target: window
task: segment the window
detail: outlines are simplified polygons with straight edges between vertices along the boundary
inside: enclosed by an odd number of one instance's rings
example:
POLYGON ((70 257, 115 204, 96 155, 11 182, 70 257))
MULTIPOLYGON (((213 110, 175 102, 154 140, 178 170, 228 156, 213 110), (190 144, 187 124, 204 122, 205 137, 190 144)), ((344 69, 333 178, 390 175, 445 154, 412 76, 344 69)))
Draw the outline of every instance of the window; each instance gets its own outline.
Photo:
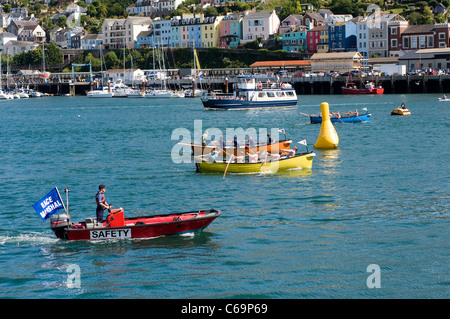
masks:
POLYGON ((396 35, 398 32, 398 27, 392 27, 391 29, 391 33, 392 35, 396 35))
POLYGON ((426 46, 426 37, 424 36, 420 36, 419 39, 419 47, 421 48, 425 48, 426 46))
POLYGON ((433 48, 434 46, 434 37, 432 36, 427 36, 428 44, 427 44, 429 48, 433 48))
POLYGON ((417 48, 417 37, 412 37, 411 40, 411 48, 417 48))
POLYGON ((397 47, 398 43, 397 45, 397 39, 391 39, 391 47, 397 47))
POLYGON ((445 39, 445 33, 444 32, 440 32, 439 34, 439 38, 440 40, 445 39))
POLYGON ((408 37, 404 37, 403 40, 403 48, 409 48, 409 39, 408 37))

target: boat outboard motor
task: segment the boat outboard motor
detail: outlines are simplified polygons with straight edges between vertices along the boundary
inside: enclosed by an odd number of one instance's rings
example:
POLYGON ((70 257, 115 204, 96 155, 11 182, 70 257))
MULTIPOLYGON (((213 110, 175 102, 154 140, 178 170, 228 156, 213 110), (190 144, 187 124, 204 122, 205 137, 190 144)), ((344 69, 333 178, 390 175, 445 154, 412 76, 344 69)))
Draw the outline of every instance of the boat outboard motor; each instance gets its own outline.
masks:
POLYGON ((67 215, 68 214, 62 213, 64 214, 56 214, 52 215, 50 220, 51 226, 51 228, 54 232, 57 237, 61 239, 66 239, 65 229, 69 226, 69 219, 67 215))

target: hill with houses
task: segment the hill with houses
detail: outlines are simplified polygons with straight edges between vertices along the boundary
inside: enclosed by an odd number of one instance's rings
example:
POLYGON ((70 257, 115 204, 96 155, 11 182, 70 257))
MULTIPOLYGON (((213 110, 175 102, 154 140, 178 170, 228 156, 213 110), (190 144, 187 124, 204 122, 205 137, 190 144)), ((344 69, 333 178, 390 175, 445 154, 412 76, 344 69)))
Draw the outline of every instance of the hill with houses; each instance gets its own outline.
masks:
POLYGON ((57 66, 62 68, 75 59, 66 62, 59 51, 75 50, 79 56, 77 61, 91 61, 95 70, 101 68, 98 60, 100 48, 105 52, 104 60, 108 68, 118 67, 130 61, 132 56, 137 67, 144 67, 153 62, 154 51, 162 49, 170 51, 178 57, 171 62, 173 67, 188 66, 192 61, 192 55, 186 52, 195 47, 200 51, 201 64, 205 67, 244 67, 261 58, 284 59, 307 59, 316 53, 357 51, 365 58, 376 57, 401 57, 415 52, 420 49, 441 49, 450 47, 450 27, 448 20, 450 0, 438 1, 409 1, 407 5, 400 1, 329 0, 321 1, 277 0, 257 1, 187 0, 84 0, 76 1, 54 0, 31 0, 12 2, 2 0, 0 44, 3 64, 7 61, 13 66, 40 65, 44 51, 48 67, 57 66), (220 59, 211 59, 215 54, 220 59), (253 52, 244 56, 242 52, 253 52))

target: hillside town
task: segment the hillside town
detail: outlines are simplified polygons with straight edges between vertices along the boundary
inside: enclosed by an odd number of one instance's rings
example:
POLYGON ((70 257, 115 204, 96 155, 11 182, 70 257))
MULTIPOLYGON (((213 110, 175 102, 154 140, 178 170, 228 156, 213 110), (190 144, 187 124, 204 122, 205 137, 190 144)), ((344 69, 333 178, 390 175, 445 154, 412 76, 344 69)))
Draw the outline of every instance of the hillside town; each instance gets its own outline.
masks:
MULTIPOLYGON (((0 50, 10 56, 31 51, 51 43, 62 49, 95 50, 135 49, 148 48, 217 48, 233 49, 255 41, 260 48, 266 48, 268 43, 276 43, 278 49, 292 53, 298 53, 300 59, 309 59, 316 53, 351 52, 358 52, 363 59, 374 58, 402 57, 413 58, 418 50, 429 49, 444 49, 450 47, 450 25, 447 21, 428 24, 412 24, 398 13, 382 11, 378 5, 369 4, 364 15, 356 16, 349 14, 334 14, 330 9, 316 8, 311 4, 300 4, 302 14, 291 14, 281 20, 276 8, 270 11, 257 11, 256 7, 242 12, 229 12, 225 15, 216 15, 208 16, 205 12, 195 13, 186 13, 170 16, 185 0, 138 0, 126 8, 126 18, 105 18, 97 29, 98 33, 89 33, 85 26, 86 18, 94 0, 68 2, 62 9, 57 10, 50 17, 52 28, 47 30, 44 23, 18 2, 3 4, 1 17, 0 50)), ((225 6, 227 1, 201 0, 198 6, 204 8, 225 6)), ((432 7, 434 15, 447 15, 447 8, 441 2, 432 7)), ((408 70, 416 67, 415 63, 407 66, 408 70)), ((446 68, 449 66, 439 64, 435 68, 446 68)), ((51 2, 46 0, 43 4, 44 8, 51 2)), ((424 64, 418 68, 429 66, 424 64)))

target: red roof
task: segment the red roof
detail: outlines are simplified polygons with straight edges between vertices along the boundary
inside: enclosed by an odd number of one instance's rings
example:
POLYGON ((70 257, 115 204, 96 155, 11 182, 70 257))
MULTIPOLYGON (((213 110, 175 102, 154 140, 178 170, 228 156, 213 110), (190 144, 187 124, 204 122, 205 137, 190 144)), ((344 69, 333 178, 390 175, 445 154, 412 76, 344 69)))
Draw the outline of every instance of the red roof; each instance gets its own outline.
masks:
POLYGON ((285 61, 259 61, 254 63, 249 66, 251 67, 285 67, 306 66, 310 66, 311 64, 310 60, 289 60, 285 61))

